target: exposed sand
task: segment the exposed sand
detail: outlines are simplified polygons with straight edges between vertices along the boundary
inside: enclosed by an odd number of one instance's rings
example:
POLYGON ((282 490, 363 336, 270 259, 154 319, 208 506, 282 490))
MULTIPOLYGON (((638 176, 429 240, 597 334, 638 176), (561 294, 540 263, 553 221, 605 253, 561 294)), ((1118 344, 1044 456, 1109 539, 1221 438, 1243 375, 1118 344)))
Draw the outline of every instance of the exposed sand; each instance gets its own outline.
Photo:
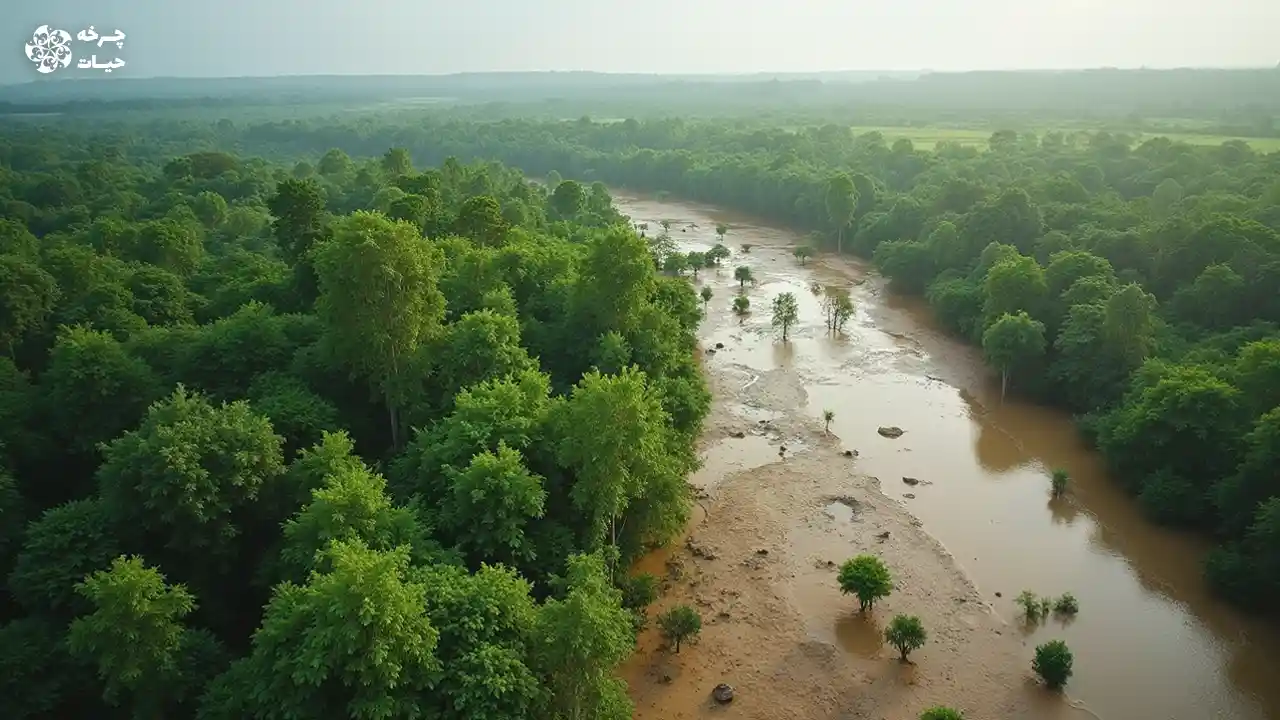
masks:
MULTIPOLYGON (((642 634, 637 654, 624 668, 639 720, 710 717, 915 719, 926 708, 943 703, 961 709, 970 720, 1068 717, 1076 712, 1065 699, 1041 688, 1030 674, 1031 649, 1023 644, 1020 631, 997 616, 939 543, 930 537, 899 501, 882 493, 879 480, 858 474, 856 457, 846 457, 841 442, 801 410, 808 399, 798 376, 784 369, 759 374, 709 357, 705 367, 715 400, 703 439, 704 467, 691 480, 701 499, 686 541, 646 557, 638 569, 665 578, 664 593, 650 617, 677 603, 693 603, 705 622, 700 638, 676 654, 668 650, 652 625, 642 634), (836 583, 837 566, 846 559, 864 551, 881 556, 893 573, 896 591, 863 617, 854 598, 841 594, 836 583), (880 641, 883 625, 897 613, 919 615, 930 635, 925 646, 911 655, 914 664, 900 664, 895 650, 880 641), (735 687, 733 703, 719 706, 709 695, 719 682, 735 687)), ((893 494, 914 489, 894 482, 893 494)), ((744 331, 743 343, 759 342, 744 331)))

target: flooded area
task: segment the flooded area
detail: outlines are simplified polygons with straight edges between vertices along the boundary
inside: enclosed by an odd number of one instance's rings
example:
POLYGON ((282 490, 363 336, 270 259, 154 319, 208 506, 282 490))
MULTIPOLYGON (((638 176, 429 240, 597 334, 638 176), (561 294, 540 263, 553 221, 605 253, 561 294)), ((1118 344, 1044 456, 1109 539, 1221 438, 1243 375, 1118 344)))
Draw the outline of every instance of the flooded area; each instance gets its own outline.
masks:
POLYGON ((664 218, 684 250, 705 250, 717 242, 716 223, 731 226, 724 242, 734 253, 719 270, 701 270, 694 284, 714 290, 701 334, 705 365, 716 400, 703 445, 704 466, 692 480, 701 497, 688 542, 645 559, 640 569, 663 577, 672 601, 696 603, 705 618, 701 641, 676 655, 660 651, 658 638, 649 630, 626 673, 640 718, 708 717, 720 714, 708 694, 717 683, 733 684, 739 696, 725 711, 732 717, 913 718, 932 704, 952 704, 980 720, 1093 716, 1112 720, 1263 720, 1280 717, 1280 634, 1274 626, 1243 617, 1209 597, 1201 578, 1203 541, 1150 526, 1111 480, 1064 413, 1001 397, 976 350, 940 333, 920 301, 895 296, 856 262, 820 257, 801 267, 790 254, 797 236, 714 208, 617 194, 619 208, 655 233, 664 218), (895 593, 864 618, 835 585, 835 568, 862 551, 879 554, 894 572, 895 593), (1035 645, 1051 639, 1064 639, 1076 655, 1066 699, 1036 687, 1029 667, 1035 645), (1053 597, 1069 591, 1080 600, 1078 617, 1027 626, 1011 601, 1024 589, 1053 597), (903 666, 881 642, 883 625, 898 612, 922 616, 930 641, 903 666), (841 335, 827 333, 814 283, 850 288, 857 310, 841 335), (770 302, 782 291, 796 294, 801 318, 785 344, 771 331, 770 302), (730 311, 736 265, 751 266, 750 314, 741 320, 730 311), (1073 479, 1066 497, 1050 500, 1048 473, 1062 467, 1073 479), (896 439, 877 433, 885 425, 904 430, 896 439))

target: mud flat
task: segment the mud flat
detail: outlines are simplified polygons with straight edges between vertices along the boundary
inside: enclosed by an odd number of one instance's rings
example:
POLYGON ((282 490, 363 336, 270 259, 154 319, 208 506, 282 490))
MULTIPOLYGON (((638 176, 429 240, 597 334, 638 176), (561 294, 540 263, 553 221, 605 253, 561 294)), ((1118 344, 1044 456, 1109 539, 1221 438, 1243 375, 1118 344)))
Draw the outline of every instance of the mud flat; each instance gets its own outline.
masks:
POLYGON ((714 291, 700 334, 714 402, 702 442, 704 467, 691 479, 701 498, 686 540, 644 558, 638 569, 664 579, 665 593, 652 615, 678 602, 696 606, 704 618, 701 639, 673 655, 652 628, 641 635, 639 650, 624 670, 640 720, 702 717, 915 719, 927 706, 951 704, 972 720, 1081 718, 1199 720, 1262 720, 1280 712, 1280 691, 1265 679, 1280 677, 1280 643, 1272 627, 1250 622, 1207 599, 1196 566, 1203 548, 1192 539, 1150 528, 1104 476, 1096 457, 1078 442, 1067 418, 1046 409, 994 399, 979 357, 935 330, 919 308, 893 297, 858 264, 829 259, 801 268, 790 254, 794 235, 707 207, 615 194, 624 212, 656 229, 660 219, 672 219, 672 236, 688 250, 712 246, 716 222, 730 222, 726 244, 735 252, 720 271, 702 270, 695 282, 714 291), (896 591, 865 617, 835 583, 839 563, 864 551, 881 556, 893 573, 896 591), (1064 698, 1038 686, 1029 668, 1036 643, 1064 638, 1076 653, 1076 674, 1064 698), (1047 595, 1070 591, 1081 599, 1081 615, 1072 623, 1050 621, 1031 628, 1018 618, 1011 599, 1024 587, 1047 595), (859 310, 842 337, 830 338, 823 328, 814 282, 851 287, 859 310), (881 640, 884 624, 898 612, 920 616, 930 636, 905 666, 881 640), (800 303, 800 322, 786 345, 773 338, 768 305, 779 292, 794 292, 800 303), (757 281, 746 288, 753 312, 742 322, 731 313, 736 265, 752 266, 757 281), (1075 481, 1069 499, 1050 502, 1046 475, 1051 467, 1066 467, 1075 481), (720 682, 734 686, 735 699, 721 706, 710 695, 720 682), (876 429, 894 424, 906 432, 899 438, 882 437, 876 429), (836 414, 828 433, 821 418, 824 408, 836 414))

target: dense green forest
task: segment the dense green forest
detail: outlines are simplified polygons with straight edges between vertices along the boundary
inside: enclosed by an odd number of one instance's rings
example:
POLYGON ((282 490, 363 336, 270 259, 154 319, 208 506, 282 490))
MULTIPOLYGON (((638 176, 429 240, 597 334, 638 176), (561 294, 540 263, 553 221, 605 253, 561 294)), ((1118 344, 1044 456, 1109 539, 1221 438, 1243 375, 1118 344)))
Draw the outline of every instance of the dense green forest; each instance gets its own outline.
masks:
POLYGON ((611 671, 629 651, 647 594, 620 572, 631 556, 677 531, 689 511, 683 476, 695 465, 692 442, 709 402, 693 354, 699 303, 687 281, 655 273, 651 249, 618 218, 603 183, 717 203, 807 232, 815 249, 866 256, 901 290, 925 296, 945 327, 981 347, 1009 390, 1070 409, 1151 518, 1217 538, 1206 573, 1216 590, 1243 606, 1273 609, 1280 600, 1280 195, 1280 153, 1260 154, 1241 141, 1208 148, 1111 132, 995 132, 984 150, 943 141, 928 150, 835 124, 786 127, 757 120, 479 121, 441 111, 258 122, 224 107, 210 120, 176 120, 155 115, 13 120, 0 125, 0 334, 0 440, 4 449, 0 566, 9 579, 0 639, 1 696, 23 701, 12 716, 385 717, 419 700, 421 717, 630 717, 624 690, 611 671), (547 178, 549 192, 492 161, 547 178), (362 625, 332 622, 347 611, 362 625))
POLYGON ((297 176, 344 177, 353 156, 373 156, 389 145, 407 148, 418 161, 495 157, 531 172, 661 192, 733 207, 813 234, 817 246, 870 257, 899 288, 926 296, 944 325, 983 348, 1009 388, 1075 411, 1122 481, 1155 521, 1211 532, 1220 542, 1207 567, 1210 581, 1222 594, 1247 607, 1275 607, 1280 588, 1280 367, 1280 153, 1261 155, 1241 141, 1203 148, 1156 138, 1141 142, 1119 133, 993 133, 986 151, 943 142, 929 151, 834 125, 789 129, 722 121, 663 120, 618 122, 505 120, 488 124, 420 114, 406 122, 300 120, 257 124, 152 124, 150 133, 177 143, 248 148, 284 159, 330 149, 315 166, 302 161, 292 169, 297 176))
POLYGON ((691 505, 685 478, 696 462, 692 444, 710 402, 694 354, 700 303, 687 280, 657 275, 649 247, 617 213, 604 186, 562 182, 551 192, 495 162, 417 170, 404 149, 359 161, 331 152, 311 171, 221 152, 177 152, 146 127, 84 143, 54 127, 6 129, 0 143, 0 578, 0 715, 6 718, 365 718, 631 718, 630 702, 614 668, 631 653, 653 587, 627 577, 628 560, 683 528, 691 505))

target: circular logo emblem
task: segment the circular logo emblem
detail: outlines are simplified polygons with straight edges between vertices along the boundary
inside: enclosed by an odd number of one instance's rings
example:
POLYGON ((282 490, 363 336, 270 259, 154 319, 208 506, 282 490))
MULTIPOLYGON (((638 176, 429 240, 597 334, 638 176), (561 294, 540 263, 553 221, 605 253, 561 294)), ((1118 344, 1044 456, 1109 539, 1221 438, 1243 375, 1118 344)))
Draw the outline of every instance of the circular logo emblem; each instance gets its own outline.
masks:
POLYGON ((30 42, 25 45, 26 57, 37 65, 37 71, 43 74, 47 74, 68 66, 73 58, 70 46, 71 35, 63 30, 53 29, 46 25, 42 25, 34 31, 30 42))

